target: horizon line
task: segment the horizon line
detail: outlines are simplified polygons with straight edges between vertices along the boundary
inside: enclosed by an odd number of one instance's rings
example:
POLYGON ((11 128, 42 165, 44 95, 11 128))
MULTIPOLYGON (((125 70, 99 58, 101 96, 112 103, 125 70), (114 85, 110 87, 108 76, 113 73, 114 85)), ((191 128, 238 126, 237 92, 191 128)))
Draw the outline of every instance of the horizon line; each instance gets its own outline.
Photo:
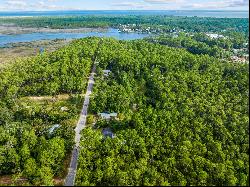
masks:
POLYGON ((12 11, 8 10, 4 11, 5 10, 0 10, 0 14, 2 12, 12 12, 10 13, 17 12, 48 12, 61 11, 215 11, 238 12, 249 12, 249 10, 226 10, 218 9, 220 10, 208 9, 198 9, 200 10, 194 9, 173 9, 159 10, 155 9, 155 10, 154 9, 150 10, 143 10, 139 9, 131 10, 114 10, 110 9, 102 10, 92 9, 94 10, 87 9, 89 10, 84 9, 80 10, 76 9, 75 10, 70 9, 66 10, 67 9, 63 10, 59 9, 57 10, 10 10, 12 11))

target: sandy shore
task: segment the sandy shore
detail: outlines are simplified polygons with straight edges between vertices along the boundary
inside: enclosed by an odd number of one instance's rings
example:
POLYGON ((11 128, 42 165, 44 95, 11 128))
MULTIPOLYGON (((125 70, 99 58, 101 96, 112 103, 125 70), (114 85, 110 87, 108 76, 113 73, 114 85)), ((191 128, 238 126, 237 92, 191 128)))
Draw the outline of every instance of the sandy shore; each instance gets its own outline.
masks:
POLYGON ((69 29, 60 29, 42 28, 30 28, 20 27, 12 25, 0 25, 0 34, 7 35, 23 34, 32 33, 37 33, 41 32, 48 33, 78 33, 95 32, 105 32, 108 30, 105 28, 87 28, 69 29))

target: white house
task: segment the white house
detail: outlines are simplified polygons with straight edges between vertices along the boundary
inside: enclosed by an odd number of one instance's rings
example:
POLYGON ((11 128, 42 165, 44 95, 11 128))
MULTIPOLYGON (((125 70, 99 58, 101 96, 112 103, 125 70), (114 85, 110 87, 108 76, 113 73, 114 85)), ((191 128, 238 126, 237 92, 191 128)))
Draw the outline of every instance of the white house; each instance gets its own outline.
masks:
POLYGON ((110 70, 103 70, 104 76, 107 77, 108 77, 111 72, 110 70))
POLYGON ((98 114, 102 119, 109 120, 112 118, 117 118, 118 114, 116 113, 98 113, 98 114))
POLYGON ((222 35, 216 34, 206 33, 206 35, 213 39, 224 38, 226 38, 222 35))
POLYGON ((66 107, 61 107, 61 111, 67 111, 70 110, 66 107))
POLYGON ((52 134, 55 130, 59 128, 61 126, 58 124, 56 124, 52 126, 49 130, 49 134, 52 134))

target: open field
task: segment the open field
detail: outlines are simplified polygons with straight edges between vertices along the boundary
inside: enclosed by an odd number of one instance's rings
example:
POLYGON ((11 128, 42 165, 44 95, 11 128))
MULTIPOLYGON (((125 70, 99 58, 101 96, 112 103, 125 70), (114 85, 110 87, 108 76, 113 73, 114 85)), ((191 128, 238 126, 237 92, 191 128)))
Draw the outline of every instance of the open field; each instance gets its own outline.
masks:
POLYGON ((44 28, 28 27, 24 27, 16 26, 12 24, 2 25, 4 24, 0 25, 0 34, 8 35, 15 34, 19 34, 36 33, 40 32, 39 33, 43 32, 46 33, 78 33, 95 32, 104 32, 108 29, 104 28, 84 28, 66 29, 58 29, 44 28))
MULTIPOLYGON (((54 96, 44 96, 36 97, 37 96, 30 97, 24 97, 32 101, 37 101, 35 102, 44 101, 64 101, 69 99, 70 97, 70 95, 68 94, 59 94, 61 95, 57 95, 53 97, 54 96)), ((78 94, 82 97, 83 97, 86 95, 84 94, 78 94)), ((72 94, 71 96, 76 96, 76 94, 72 94)))
POLYGON ((60 48, 61 47, 66 45, 72 41, 72 40, 57 39, 55 40, 45 40, 30 42, 24 42, 11 44, 11 46, 2 48, 0 48, 0 66, 6 63, 12 62, 16 60, 15 59, 28 57, 30 56, 34 56, 40 53, 40 48, 43 48, 45 51, 50 52, 54 51, 60 48))

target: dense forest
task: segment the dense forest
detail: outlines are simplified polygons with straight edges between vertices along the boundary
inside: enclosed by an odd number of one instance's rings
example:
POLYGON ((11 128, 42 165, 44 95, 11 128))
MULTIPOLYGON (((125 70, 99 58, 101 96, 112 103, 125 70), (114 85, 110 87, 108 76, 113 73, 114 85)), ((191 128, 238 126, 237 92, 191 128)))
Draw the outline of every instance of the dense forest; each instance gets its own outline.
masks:
POLYGON ((0 175, 6 175, 15 174, 14 177, 24 177, 28 179, 27 184, 36 185, 53 185, 53 176, 63 177, 67 171, 67 159, 72 149, 74 142, 74 129, 77 122, 83 101, 82 92, 85 90, 88 76, 92 65, 92 59, 98 43, 98 39, 92 38, 88 39, 75 41, 70 45, 49 54, 45 53, 25 60, 20 60, 14 63, 7 65, 0 69, 0 175), (66 93, 68 97, 63 97, 66 93))
POLYGON ((164 33, 174 31, 201 32, 222 32, 227 35, 227 33, 235 32, 239 32, 244 33, 247 37, 249 33, 249 18, 222 18, 200 17, 190 17, 168 16, 137 16, 133 15, 127 16, 109 16, 101 15, 99 16, 69 16, 65 17, 61 16, 55 17, 36 17, 12 18, 3 18, 0 20, 0 24, 13 24, 18 26, 27 27, 36 27, 61 28, 70 28, 93 27, 111 27, 118 28, 122 25, 126 25, 130 24, 132 28, 142 29, 144 30, 150 28, 151 31, 155 30, 157 32, 164 33))
POLYGON ((214 185, 218 186, 241 185, 249 185, 249 127, 248 100, 249 92, 248 87, 249 64, 233 64, 226 62, 222 62, 206 55, 193 55, 183 49, 176 49, 141 41, 123 42, 110 39, 105 41, 100 48, 99 63, 93 98, 91 102, 91 112, 94 116, 100 112, 117 112, 119 119, 109 121, 97 120, 95 125, 84 130, 82 134, 81 151, 78 168, 76 184, 81 185, 191 185, 214 185), (112 138, 103 136, 101 130, 106 127, 110 127, 116 136, 112 138), (102 70, 107 69, 113 71, 108 78, 103 77, 102 70))
POLYGON ((164 45, 165 45, 176 48, 184 48, 188 51, 194 54, 207 54, 207 55, 222 59, 225 59, 230 57, 234 54, 233 50, 236 49, 245 49, 238 55, 243 57, 244 53, 249 53, 249 45, 247 42, 246 38, 241 34, 237 32, 231 33, 231 37, 212 38, 207 35, 204 33, 195 33, 193 34, 181 32, 177 34, 179 35, 172 34, 168 34, 157 36, 159 35, 146 38, 145 40, 154 43, 158 43, 164 45))
MULTIPOLYGON (((113 39, 105 39, 99 47, 97 72, 93 95, 90 102, 90 116, 94 117, 89 122, 90 126, 82 131, 81 149, 76 180, 76 185, 230 185, 249 185, 249 116, 248 112, 249 82, 249 64, 234 64, 203 54, 192 54, 188 50, 175 48, 140 40, 136 41, 120 41, 113 39), (110 121, 100 120, 95 116, 100 112, 118 112, 118 118, 110 121), (115 134, 114 138, 104 137, 100 131, 109 126, 115 134), (102 70, 111 70, 110 76, 104 78, 102 70), (96 125, 91 125, 94 120, 96 125)), ((22 177, 28 180, 25 185, 53 185, 53 177, 59 177, 64 178, 68 165, 67 160, 72 150, 74 137, 74 130, 81 108, 83 100, 82 94, 85 90, 87 81, 100 39, 96 38, 88 38, 74 41, 69 45, 51 53, 46 53, 10 64, 0 69, 0 175, 9 175, 14 174, 14 178, 22 177), (60 98, 65 94, 69 96, 65 99, 60 98)))

